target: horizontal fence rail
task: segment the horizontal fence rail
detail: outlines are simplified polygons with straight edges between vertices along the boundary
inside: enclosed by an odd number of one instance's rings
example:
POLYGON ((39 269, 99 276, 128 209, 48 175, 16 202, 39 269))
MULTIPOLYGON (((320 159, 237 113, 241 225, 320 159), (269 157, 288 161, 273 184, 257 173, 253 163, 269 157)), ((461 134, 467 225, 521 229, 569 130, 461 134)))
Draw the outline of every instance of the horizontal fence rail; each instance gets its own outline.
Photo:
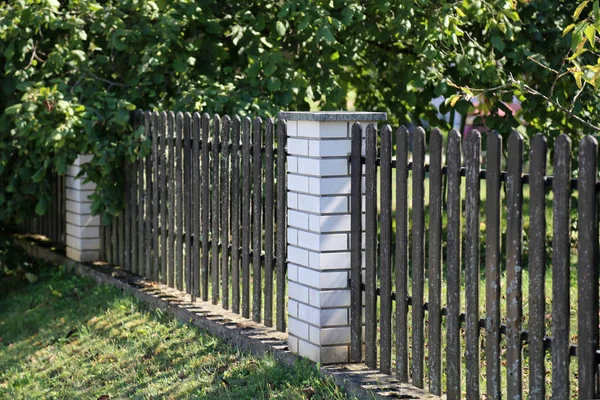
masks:
POLYGON ((539 134, 530 139, 527 154, 523 137, 514 131, 508 138, 505 155, 502 137, 494 131, 483 136, 475 130, 462 137, 454 130, 445 136, 435 128, 427 135, 420 127, 411 131, 402 126, 394 133, 387 124, 378 131, 372 124, 365 128, 356 123, 352 129, 354 145, 350 159, 352 166, 352 238, 359 237, 363 227, 359 210, 365 210, 366 261, 361 266, 361 240, 352 240, 351 360, 365 360, 368 366, 389 374, 394 370, 398 379, 450 399, 467 398, 556 398, 565 399, 576 393, 580 399, 598 398, 598 366, 600 362, 598 307, 598 198, 599 194, 597 144, 593 137, 584 137, 578 144, 578 159, 573 160, 569 136, 558 136, 550 163, 545 138, 539 134), (366 192, 361 196, 362 165, 366 174, 366 192), (364 129, 366 134, 366 148, 359 146, 364 129), (365 335, 361 334, 364 314, 365 335), (576 163, 576 176, 570 168, 576 163), (364 295, 364 310, 359 299, 364 295))
POLYGON ((126 208, 109 226, 103 226, 101 250, 107 261, 130 271, 186 292, 196 298, 211 302, 269 326, 285 331, 286 256, 285 235, 286 202, 285 169, 286 126, 284 120, 276 123, 270 118, 266 120, 202 114, 145 111, 134 113, 134 127, 143 127, 144 133, 152 142, 151 154, 125 167, 126 195, 126 208))

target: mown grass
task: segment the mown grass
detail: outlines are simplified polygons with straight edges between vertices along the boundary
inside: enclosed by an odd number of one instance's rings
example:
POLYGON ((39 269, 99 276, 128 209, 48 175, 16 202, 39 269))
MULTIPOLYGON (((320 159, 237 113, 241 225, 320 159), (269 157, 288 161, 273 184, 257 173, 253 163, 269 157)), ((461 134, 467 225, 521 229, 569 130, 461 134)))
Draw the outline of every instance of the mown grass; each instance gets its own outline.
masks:
POLYGON ((240 351, 194 327, 182 324, 166 316, 162 312, 149 310, 134 298, 108 286, 96 285, 93 281, 66 273, 62 267, 50 266, 36 272, 40 280, 33 284, 23 281, 0 294, 0 398, 22 399, 41 398, 133 398, 146 399, 169 398, 224 399, 287 398, 340 399, 347 397, 332 381, 321 379, 315 366, 306 361, 299 362, 292 368, 288 368, 268 356, 258 358, 240 351))

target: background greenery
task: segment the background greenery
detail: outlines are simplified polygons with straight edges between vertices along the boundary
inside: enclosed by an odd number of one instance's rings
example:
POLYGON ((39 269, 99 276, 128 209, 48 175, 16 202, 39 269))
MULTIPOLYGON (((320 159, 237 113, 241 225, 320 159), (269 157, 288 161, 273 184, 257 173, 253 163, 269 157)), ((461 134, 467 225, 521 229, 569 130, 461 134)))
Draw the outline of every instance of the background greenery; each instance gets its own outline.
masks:
POLYGON ((576 139, 583 133, 595 132, 600 108, 600 98, 595 90, 597 2, 550 0, 479 0, 473 1, 401 0, 323 1, 312 0, 272 1, 164 0, 15 0, 0 2, 0 54, 1 76, 0 114, 0 222, 17 222, 35 212, 42 215, 50 201, 50 176, 63 173, 79 152, 96 155, 87 168, 88 177, 98 184, 92 211, 112 215, 122 208, 122 162, 146 155, 149 145, 141 131, 132 131, 129 113, 135 109, 201 110, 211 113, 275 115, 278 110, 347 109, 348 94, 353 94, 352 108, 373 111, 387 111, 392 124, 428 122, 448 129, 448 123, 441 121, 431 99, 444 95, 443 113, 453 108, 465 116, 476 99, 487 126, 506 135, 517 128, 527 135, 540 131, 549 137, 550 146, 558 133, 567 132, 576 139), (519 114, 514 117, 506 105, 516 99, 523 105, 519 114))

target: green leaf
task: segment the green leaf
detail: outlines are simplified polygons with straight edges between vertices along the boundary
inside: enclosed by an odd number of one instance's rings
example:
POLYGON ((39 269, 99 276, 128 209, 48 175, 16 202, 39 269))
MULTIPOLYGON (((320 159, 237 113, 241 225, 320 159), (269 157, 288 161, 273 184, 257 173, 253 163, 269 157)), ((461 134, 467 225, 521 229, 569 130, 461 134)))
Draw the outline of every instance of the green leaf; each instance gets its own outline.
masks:
POLYGON ((81 50, 72 50, 71 53, 72 54, 80 60, 78 61, 84 62, 86 58, 86 53, 81 50))
POLYGON ((576 25, 577 24, 573 23, 569 25, 564 29, 563 33, 563 37, 564 36, 570 32, 576 25))
POLYGON ((276 30, 279 36, 284 36, 286 32, 286 28, 282 21, 277 21, 276 24, 276 30))
POLYGON ((503 52, 506 46, 505 45, 501 37, 496 35, 492 36, 490 41, 493 46, 501 52, 503 52))
POLYGON ((12 115, 20 112, 22 108, 22 104, 18 103, 20 104, 15 104, 12 106, 8 107, 5 109, 5 113, 8 115, 12 115))
POLYGON ((51 8, 56 11, 58 11, 60 8, 61 4, 60 4, 59 0, 46 0, 46 2, 50 8, 51 8))
POLYGON ((584 33, 589 42, 592 49, 595 49, 595 36, 596 30, 593 25, 588 25, 585 29, 584 33))
POLYGON ((27 280, 30 284, 32 284, 37 282, 39 278, 34 274, 27 272, 24 275, 27 280))
POLYGON ((574 20, 578 20, 580 15, 587 5, 588 5, 589 1, 590 0, 585 0, 577 7, 573 15, 574 20))
POLYGON ((324 26, 319 30, 321 37, 325 39, 325 40, 328 44, 332 44, 336 41, 328 26, 324 26))
POLYGON ((35 209, 35 213, 41 216, 42 215, 44 215, 47 209, 47 202, 45 197, 40 197, 36 205, 35 209))

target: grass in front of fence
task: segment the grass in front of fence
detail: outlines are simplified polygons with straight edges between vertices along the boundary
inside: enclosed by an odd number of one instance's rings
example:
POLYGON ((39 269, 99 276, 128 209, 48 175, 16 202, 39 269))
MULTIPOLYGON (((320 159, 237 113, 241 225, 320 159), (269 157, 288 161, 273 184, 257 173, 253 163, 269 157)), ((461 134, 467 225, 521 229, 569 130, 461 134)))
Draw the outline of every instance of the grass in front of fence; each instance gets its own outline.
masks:
POLYGON ((313 393, 313 398, 346 398, 332 381, 321 379, 315 367, 307 362, 299 362, 292 368, 287 368, 269 356, 259 358, 243 353, 215 338, 193 327, 182 324, 166 316, 161 311, 150 311, 135 299, 114 288, 66 273, 63 268, 54 266, 40 271, 38 281, 34 284, 23 283, 0 295, 0 398, 101 398, 105 395, 115 398, 219 398, 228 399, 273 398, 305 398, 313 393))

